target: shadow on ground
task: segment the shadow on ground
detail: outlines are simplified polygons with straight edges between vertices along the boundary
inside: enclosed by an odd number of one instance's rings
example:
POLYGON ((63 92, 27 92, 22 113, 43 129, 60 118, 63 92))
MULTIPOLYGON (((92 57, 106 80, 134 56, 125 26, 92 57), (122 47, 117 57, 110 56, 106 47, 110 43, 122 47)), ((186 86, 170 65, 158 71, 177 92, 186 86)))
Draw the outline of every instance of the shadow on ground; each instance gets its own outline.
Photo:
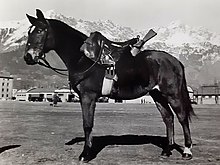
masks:
MULTIPOLYGON (((103 149, 107 146, 112 145, 137 145, 152 144, 160 148, 165 149, 165 146, 166 148, 168 142, 166 137, 156 136, 140 135, 124 135, 118 136, 108 135, 106 136, 97 136, 93 137, 93 143, 92 150, 93 155, 91 156, 91 160, 95 158, 98 154, 103 149)), ((76 143, 85 141, 85 138, 83 137, 77 137, 66 143, 64 144, 69 145, 73 145, 76 143)), ((175 149, 180 153, 183 154, 183 147, 177 144, 175 144, 172 146, 172 150, 175 149)))
POLYGON ((22 145, 10 145, 8 146, 4 146, 0 148, 0 154, 8 150, 20 147, 22 145))

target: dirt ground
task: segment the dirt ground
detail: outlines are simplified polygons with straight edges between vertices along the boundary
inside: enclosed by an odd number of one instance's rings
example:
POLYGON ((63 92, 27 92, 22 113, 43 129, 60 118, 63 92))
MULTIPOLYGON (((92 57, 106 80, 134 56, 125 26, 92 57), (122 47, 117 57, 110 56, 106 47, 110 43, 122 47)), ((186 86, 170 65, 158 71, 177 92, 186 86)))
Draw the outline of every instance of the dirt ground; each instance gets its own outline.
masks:
MULTIPOLYGON (((216 105, 194 105, 194 109, 198 117, 192 119, 191 128, 193 143, 193 159, 188 161, 181 160, 181 155, 177 150, 173 150, 173 154, 167 159, 163 159, 159 157, 162 150, 161 146, 165 141, 165 128, 160 115, 154 105, 134 104, 115 104, 101 103, 97 105, 96 111, 94 131, 93 132, 96 158, 87 163, 93 165, 144 165, 148 164, 152 165, 181 164, 198 164, 211 165, 220 164, 220 106, 216 105)), ((0 165, 66 165, 85 164, 77 161, 83 147, 83 136, 82 121, 80 105, 77 103, 60 103, 57 107, 53 107, 46 103, 6 101, 0 101, 0 165)), ((178 144, 183 145, 183 138, 182 129, 175 118, 175 140, 178 144)))

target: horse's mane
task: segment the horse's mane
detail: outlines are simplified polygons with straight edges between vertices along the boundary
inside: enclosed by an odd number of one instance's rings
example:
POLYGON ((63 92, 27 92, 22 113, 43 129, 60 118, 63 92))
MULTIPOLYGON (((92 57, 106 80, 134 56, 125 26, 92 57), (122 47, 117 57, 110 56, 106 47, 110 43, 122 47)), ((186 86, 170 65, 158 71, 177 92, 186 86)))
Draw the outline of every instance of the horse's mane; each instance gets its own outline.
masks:
POLYGON ((56 31, 61 34, 66 33, 68 33, 68 36, 72 35, 71 34, 75 36, 79 36, 79 38, 83 38, 81 39, 85 40, 89 37, 87 36, 81 32, 75 29, 63 22, 59 20, 53 19, 48 19, 49 23, 50 23, 51 27, 56 27, 56 31))
POLYGON ((115 42, 110 40, 100 32, 99 31, 95 31, 95 33, 102 37, 102 39, 109 42, 113 42, 113 43, 115 42))

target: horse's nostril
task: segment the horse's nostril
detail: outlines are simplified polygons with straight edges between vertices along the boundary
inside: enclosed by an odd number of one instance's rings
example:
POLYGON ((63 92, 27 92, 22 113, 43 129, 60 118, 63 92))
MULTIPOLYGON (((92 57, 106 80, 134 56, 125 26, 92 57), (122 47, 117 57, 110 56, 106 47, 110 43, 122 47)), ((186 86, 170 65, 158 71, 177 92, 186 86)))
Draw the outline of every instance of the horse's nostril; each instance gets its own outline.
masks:
POLYGON ((37 56, 35 56, 34 59, 35 62, 38 62, 39 61, 39 57, 37 56))
POLYGON ((30 53, 26 53, 26 56, 25 54, 24 59, 25 61, 32 60, 32 57, 30 53))
POLYGON ((33 59, 32 55, 30 53, 26 53, 24 56, 24 58, 25 62, 29 65, 33 65, 37 63, 33 60, 33 59))

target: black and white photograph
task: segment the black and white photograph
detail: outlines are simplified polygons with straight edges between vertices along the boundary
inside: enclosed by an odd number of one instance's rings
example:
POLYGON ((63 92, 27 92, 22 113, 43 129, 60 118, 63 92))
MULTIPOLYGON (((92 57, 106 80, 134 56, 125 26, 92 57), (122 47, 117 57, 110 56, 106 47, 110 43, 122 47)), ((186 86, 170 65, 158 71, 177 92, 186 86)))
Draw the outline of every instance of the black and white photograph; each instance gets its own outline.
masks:
POLYGON ((100 165, 191 165, 220 165, 220 36, 220 1, 214 0, 67 0, 0 0, 0 165, 79 165, 83 164, 100 165))

